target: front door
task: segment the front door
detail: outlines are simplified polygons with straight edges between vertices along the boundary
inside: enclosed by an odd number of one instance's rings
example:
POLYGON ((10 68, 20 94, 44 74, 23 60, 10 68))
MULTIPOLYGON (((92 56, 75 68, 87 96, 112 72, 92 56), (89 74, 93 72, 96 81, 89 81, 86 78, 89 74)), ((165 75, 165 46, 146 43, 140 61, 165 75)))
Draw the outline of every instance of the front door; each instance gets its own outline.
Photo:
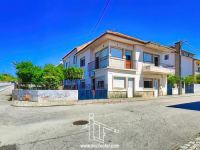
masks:
POLYGON ((133 97, 134 87, 134 79, 132 78, 128 78, 128 98, 133 97))
POLYGON ((158 87, 158 79, 154 79, 154 97, 158 97, 159 90, 158 89, 159 85, 158 87))

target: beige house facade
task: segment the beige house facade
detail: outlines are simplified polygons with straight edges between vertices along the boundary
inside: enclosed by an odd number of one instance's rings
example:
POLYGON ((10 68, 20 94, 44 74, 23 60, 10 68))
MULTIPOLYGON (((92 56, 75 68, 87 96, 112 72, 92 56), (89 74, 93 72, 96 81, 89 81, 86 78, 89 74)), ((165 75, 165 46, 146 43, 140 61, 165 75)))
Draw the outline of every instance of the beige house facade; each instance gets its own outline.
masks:
MULTIPOLYGON (((74 66, 78 67, 83 68, 84 72, 83 79, 78 83, 80 88, 83 89, 97 90, 106 89, 108 94, 108 98, 117 97, 130 97, 139 96, 148 97, 153 96, 155 97, 160 96, 167 95, 167 74, 175 74, 175 49, 173 48, 150 42, 148 42, 138 39, 117 32, 107 31, 95 39, 83 45, 73 49, 70 53, 63 57, 63 65, 66 67, 74 66)), ((64 84, 68 84, 67 82, 64 84)))

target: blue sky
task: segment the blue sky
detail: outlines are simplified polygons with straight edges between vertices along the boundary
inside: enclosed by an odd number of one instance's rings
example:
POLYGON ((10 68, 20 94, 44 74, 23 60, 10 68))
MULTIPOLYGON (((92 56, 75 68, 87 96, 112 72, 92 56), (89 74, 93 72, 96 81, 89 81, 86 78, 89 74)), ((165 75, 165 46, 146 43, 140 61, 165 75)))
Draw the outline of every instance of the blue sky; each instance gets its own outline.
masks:
POLYGON ((2 0, 0 3, 0 73, 10 73, 14 74, 14 68, 11 62, 26 60, 31 60, 34 64, 41 65, 48 63, 58 64, 60 59, 75 46, 80 45, 94 38, 107 30, 111 30, 124 33, 144 40, 157 42, 166 45, 170 45, 179 40, 188 41, 193 48, 184 45, 184 48, 196 54, 196 58, 200 58, 200 10, 199 12, 200 1, 196 0, 176 0, 178 1, 170 0, 111 0, 106 12, 102 20, 95 30, 91 32, 98 20, 104 6, 107 0, 36 0, 2 0))

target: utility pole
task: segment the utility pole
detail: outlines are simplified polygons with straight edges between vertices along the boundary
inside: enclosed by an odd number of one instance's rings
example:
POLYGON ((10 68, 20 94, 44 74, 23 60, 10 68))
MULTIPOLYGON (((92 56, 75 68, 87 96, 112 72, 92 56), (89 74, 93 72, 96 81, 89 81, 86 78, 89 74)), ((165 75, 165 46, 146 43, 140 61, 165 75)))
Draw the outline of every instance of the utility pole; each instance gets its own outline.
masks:
POLYGON ((180 80, 178 84, 178 94, 181 95, 182 95, 182 88, 181 73, 181 58, 182 52, 181 54, 182 41, 178 41, 180 42, 176 42, 175 45, 176 52, 175 55, 175 74, 178 78, 179 77, 180 80))

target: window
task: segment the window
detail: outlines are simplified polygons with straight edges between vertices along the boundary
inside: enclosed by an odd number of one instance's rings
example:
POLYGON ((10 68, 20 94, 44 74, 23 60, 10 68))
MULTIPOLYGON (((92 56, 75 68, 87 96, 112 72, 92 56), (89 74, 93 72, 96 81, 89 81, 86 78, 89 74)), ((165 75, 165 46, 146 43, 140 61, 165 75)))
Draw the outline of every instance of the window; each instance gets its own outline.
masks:
POLYGON ((143 53, 143 61, 146 62, 151 62, 152 64, 153 60, 153 55, 148 53, 143 53))
POLYGON ((111 48, 111 57, 122 58, 122 50, 114 48, 111 48))
POLYGON ((198 67, 198 72, 200 72, 200 67, 198 67))
POLYGON ((144 88, 153 88, 153 79, 144 79, 144 88))
POLYGON ((122 88, 120 89, 125 88, 125 80, 126 82, 125 77, 114 77, 113 82, 113 88, 122 88))
POLYGON ((169 54, 165 55, 164 56, 164 60, 168 60, 169 58, 169 54))
POLYGON ((97 88, 99 89, 103 89, 104 87, 104 81, 98 81, 97 84, 97 88))
POLYGON ((85 57, 82 57, 80 60, 80 67, 84 67, 85 65, 85 57))
POLYGON ((126 59, 127 60, 131 60, 132 52, 128 50, 127 49, 125 53, 126 59))

